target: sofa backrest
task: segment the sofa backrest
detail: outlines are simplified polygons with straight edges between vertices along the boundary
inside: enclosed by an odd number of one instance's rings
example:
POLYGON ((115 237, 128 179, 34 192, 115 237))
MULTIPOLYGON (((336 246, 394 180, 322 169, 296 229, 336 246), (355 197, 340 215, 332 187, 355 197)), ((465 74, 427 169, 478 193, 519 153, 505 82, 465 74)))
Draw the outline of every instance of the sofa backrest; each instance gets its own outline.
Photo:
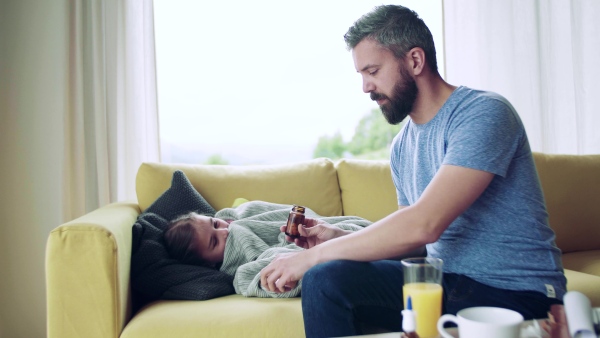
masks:
POLYGON ((600 250, 600 155, 554 155, 538 153, 534 153, 536 166, 541 183, 549 215, 549 222, 556 235, 556 243, 563 253, 592 250, 600 250))
MULTIPOLYGON (((348 215, 360 216, 374 222, 397 210, 397 201, 388 161, 345 159, 334 162, 328 159, 321 158, 303 162, 281 165, 230 166, 145 163, 139 169, 136 180, 136 187, 139 205, 142 212, 170 186, 172 175, 175 170, 182 170, 200 193, 217 210, 231 206, 236 197, 250 200, 263 200, 277 203, 306 205, 323 216, 348 215)), ((600 228, 600 155, 554 155, 534 153, 534 158, 548 209, 550 225, 556 233, 556 245, 565 253, 589 250, 600 250, 600 237, 597 233, 600 228)))
POLYGON ((337 171, 341 194, 344 215, 358 216, 372 221, 376 221, 388 215, 398 209, 396 193, 394 185, 391 176, 391 172, 388 161, 361 160, 351 159, 343 159, 336 162, 337 171))
POLYGON ((170 186, 174 170, 180 170, 184 172, 196 190, 217 210, 232 206, 235 199, 240 198, 251 200, 261 200, 284 204, 299 204, 309 207, 319 214, 323 215, 334 216, 342 215, 342 205, 336 170, 333 161, 323 158, 296 163, 279 165, 261 165, 239 166, 144 163, 140 166, 136 178, 136 191, 139 205, 142 212, 147 208, 170 186))
MULTIPOLYGON (((556 234, 556 243, 563 253, 591 250, 600 250, 600 180, 600 155, 552 155, 540 153, 533 153, 549 215, 549 224, 556 234)), ((360 216, 373 221, 377 221, 397 209, 396 195, 389 166, 389 161, 369 161, 349 159, 342 159, 336 163, 341 193, 344 214, 360 216)))

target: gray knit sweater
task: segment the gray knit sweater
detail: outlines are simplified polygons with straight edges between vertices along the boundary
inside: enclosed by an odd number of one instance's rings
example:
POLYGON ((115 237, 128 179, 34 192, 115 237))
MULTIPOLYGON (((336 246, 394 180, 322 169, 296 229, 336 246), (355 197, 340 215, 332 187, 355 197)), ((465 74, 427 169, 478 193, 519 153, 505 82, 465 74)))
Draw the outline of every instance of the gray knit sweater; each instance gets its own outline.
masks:
MULTIPOLYGON (((280 227, 285 224, 292 206, 288 205, 276 204, 260 201, 252 201, 243 204, 236 208, 228 208, 218 211, 214 217, 233 220, 229 227, 229 233, 226 244, 223 263, 220 270, 234 276, 234 286, 236 293, 249 297, 278 298, 286 298, 299 296, 301 289, 301 280, 292 290, 282 293, 276 293, 264 290, 260 286, 260 271, 272 261, 277 254, 296 251, 304 249, 285 240, 285 235, 280 231, 280 227)), ((313 211, 306 208, 306 217, 319 219, 345 230, 357 231, 371 224, 368 220, 352 216, 344 216, 324 217, 320 216, 313 211)))

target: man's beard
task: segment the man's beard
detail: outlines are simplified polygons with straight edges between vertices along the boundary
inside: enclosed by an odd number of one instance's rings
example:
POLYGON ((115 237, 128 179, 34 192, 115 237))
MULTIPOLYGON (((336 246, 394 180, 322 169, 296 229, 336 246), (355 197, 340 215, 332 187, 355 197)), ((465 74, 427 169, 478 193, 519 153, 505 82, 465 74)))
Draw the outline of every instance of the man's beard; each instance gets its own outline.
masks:
POLYGON ((380 106, 384 117, 389 123, 394 125, 398 124, 404 120, 412 110, 415 101, 418 94, 418 89, 414 80, 403 67, 400 70, 401 78, 394 86, 391 99, 385 95, 374 92, 371 92, 370 97, 372 100, 387 99, 387 103, 380 106))

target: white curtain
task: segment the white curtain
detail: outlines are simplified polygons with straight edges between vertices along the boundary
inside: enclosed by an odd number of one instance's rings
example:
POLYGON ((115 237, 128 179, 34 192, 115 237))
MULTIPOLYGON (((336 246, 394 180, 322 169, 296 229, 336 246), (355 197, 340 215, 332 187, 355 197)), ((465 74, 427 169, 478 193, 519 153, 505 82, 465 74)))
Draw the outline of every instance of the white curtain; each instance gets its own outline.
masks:
POLYGON ((123 200, 135 200, 135 175, 142 161, 160 161, 159 144, 152 0, 69 0, 69 63, 68 110, 65 117, 64 200, 64 219, 72 219, 108 203, 123 200))
POLYGON ((600 154, 600 25, 596 22, 600 16, 600 1, 594 0, 501 0, 444 0, 444 18, 446 65, 446 79, 453 84, 494 91, 506 97, 515 107, 523 120, 533 150, 548 153, 579 154, 600 154))

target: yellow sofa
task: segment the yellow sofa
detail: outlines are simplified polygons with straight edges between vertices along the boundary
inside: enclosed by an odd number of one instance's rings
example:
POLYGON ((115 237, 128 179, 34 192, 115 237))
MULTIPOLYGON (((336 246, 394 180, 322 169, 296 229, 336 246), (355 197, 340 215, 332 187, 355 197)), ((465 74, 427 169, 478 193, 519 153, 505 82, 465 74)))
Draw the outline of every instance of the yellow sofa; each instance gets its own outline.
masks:
MULTIPOLYGON (((46 260, 48 338, 93 337, 149 338, 158 337, 304 337, 300 299, 258 299, 232 295, 204 301, 155 301, 132 315, 131 311, 130 270, 132 226, 140 214, 170 186, 172 172, 182 170, 202 196, 217 210, 231 205, 236 198, 306 205, 322 215, 356 215, 375 221, 397 209, 395 193, 387 161, 366 161, 346 159, 335 162, 324 158, 294 164, 258 166, 221 166, 145 163, 139 168, 136 185, 138 202, 120 202, 103 207, 54 229, 48 237, 46 260)), ((569 290, 578 290, 587 295, 595 306, 600 306, 600 165, 600 155, 550 155, 535 153, 535 159, 548 207, 550 223, 557 236, 557 244, 562 250, 569 290)))

